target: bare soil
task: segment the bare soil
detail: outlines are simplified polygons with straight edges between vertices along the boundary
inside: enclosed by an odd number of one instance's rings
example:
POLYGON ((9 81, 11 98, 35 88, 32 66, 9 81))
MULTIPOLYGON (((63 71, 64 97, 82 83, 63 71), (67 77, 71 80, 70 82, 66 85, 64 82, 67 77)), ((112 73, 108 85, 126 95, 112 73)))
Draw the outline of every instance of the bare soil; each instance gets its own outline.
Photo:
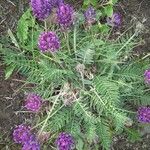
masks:
POLYGON ((150 52, 150 0, 120 0, 120 1, 117 5, 117 11, 121 13, 123 18, 123 24, 122 29, 125 30, 129 27, 133 25, 131 24, 137 23, 141 23, 141 27, 143 28, 143 31, 140 36, 144 41, 143 45, 137 47, 135 50, 139 56, 140 55, 143 56, 150 52))
POLYGON ((12 148, 10 149, 13 150, 13 147, 16 145, 11 141, 12 139, 12 134, 13 128, 17 125, 27 122, 30 122, 26 120, 32 119, 31 118, 31 115, 28 113, 23 113, 23 105, 24 95, 21 91, 21 88, 23 84, 21 81, 23 80, 23 77, 18 74, 14 74, 10 79, 6 80, 5 81, 4 75, 4 71, 5 67, 4 66, 0 66, 0 150, 5 149, 6 149, 7 146, 12 148))

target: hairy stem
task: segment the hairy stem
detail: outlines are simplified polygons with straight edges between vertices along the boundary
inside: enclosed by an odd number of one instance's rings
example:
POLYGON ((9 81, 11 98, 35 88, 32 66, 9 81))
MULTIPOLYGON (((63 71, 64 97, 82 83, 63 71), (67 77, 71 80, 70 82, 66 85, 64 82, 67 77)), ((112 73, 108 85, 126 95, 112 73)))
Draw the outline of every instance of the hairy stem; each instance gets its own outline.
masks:
POLYGON ((47 123, 50 118, 53 111, 55 107, 56 106, 60 96, 62 93, 60 91, 60 93, 56 98, 51 109, 48 114, 46 120, 45 118, 44 123, 39 133, 39 135, 40 135, 46 126, 47 123))
POLYGON ((71 54, 71 51, 69 41, 69 33, 66 34, 67 46, 69 54, 71 54))
POLYGON ((74 49, 75 57, 77 61, 76 50, 76 25, 74 28, 74 37, 73 35, 74 39, 74 46, 73 44, 74 49))

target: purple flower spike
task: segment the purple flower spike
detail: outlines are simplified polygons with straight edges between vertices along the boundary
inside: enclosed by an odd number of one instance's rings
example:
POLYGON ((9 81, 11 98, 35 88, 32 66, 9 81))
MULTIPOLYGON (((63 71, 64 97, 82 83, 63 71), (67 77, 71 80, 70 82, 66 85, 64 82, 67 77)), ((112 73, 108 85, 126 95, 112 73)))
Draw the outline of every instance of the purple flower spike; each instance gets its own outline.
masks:
POLYGON ((33 112, 38 112, 40 109, 42 104, 42 100, 40 96, 36 94, 28 94, 28 95, 25 102, 25 106, 27 109, 28 110, 29 110, 33 112))
POLYGON ((14 129, 13 134, 13 140, 17 143, 24 143, 29 140, 31 134, 30 131, 30 127, 29 127, 25 125, 22 124, 18 126, 14 129))
POLYGON ((73 149, 74 145, 74 141, 72 136, 70 134, 66 133, 62 132, 64 133, 60 133, 56 141, 56 143, 58 150, 69 150, 73 149))
POLYGON ((34 15, 37 19, 42 20, 46 19, 50 14, 51 10, 51 5, 50 0, 31 0, 31 7, 34 15))
POLYGON ((60 43, 59 39, 55 33, 53 32, 42 32, 39 37, 38 44, 38 46, 42 53, 43 52, 52 52, 52 53, 57 51, 60 47, 60 43))
POLYGON ((57 7, 62 3, 64 3, 64 0, 50 0, 50 1, 52 7, 57 7))
POLYGON ((73 8, 69 5, 67 4, 61 3, 58 8, 57 11, 57 20, 60 26, 64 28, 68 28, 69 27, 73 24, 74 16, 74 12, 73 8))
POLYGON ((120 14, 116 13, 115 13, 111 16, 113 17, 107 17, 107 24, 113 27, 117 27, 121 25, 121 18, 120 14))
POLYGON ((150 84, 150 69, 148 70, 146 70, 144 74, 144 78, 146 83, 149 84, 150 84))
POLYGON ((138 111, 138 118, 139 122, 144 123, 150 123, 150 107, 143 106, 139 108, 138 111))
POLYGON ((96 12, 92 6, 91 6, 85 11, 84 15, 85 19, 88 24, 91 24, 95 22, 96 18, 96 12))
POLYGON ((31 135, 29 140, 24 143, 22 149, 23 150, 40 150, 40 145, 36 139, 34 135, 31 135))

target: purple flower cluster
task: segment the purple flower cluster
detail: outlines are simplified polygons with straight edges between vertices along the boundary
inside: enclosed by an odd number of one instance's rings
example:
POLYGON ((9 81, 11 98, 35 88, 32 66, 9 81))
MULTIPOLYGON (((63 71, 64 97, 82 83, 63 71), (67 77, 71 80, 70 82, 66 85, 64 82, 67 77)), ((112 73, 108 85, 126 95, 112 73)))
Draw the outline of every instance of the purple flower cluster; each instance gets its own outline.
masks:
POLYGON ((26 99, 25 104, 26 109, 31 111, 34 112, 38 112, 40 109, 42 105, 42 99, 39 95, 31 93, 29 94, 28 95, 26 99))
POLYGON ((95 9, 91 6, 85 11, 84 16, 86 21, 89 25, 93 23, 94 21, 95 23, 96 17, 96 13, 95 9))
POLYGON ((150 69, 148 70, 146 70, 144 74, 145 83, 150 84, 150 69))
POLYGON ((73 24, 74 16, 74 11, 72 7, 68 4, 61 3, 58 8, 57 11, 57 20, 60 26, 64 28, 66 28, 71 27, 69 26, 73 24))
POLYGON ((40 150, 40 145, 36 139, 34 135, 31 135, 28 141, 25 142, 22 148, 22 150, 40 150))
POLYGON ((25 125, 22 124, 18 126, 14 129, 13 136, 13 138, 16 143, 23 143, 29 139, 30 137, 30 127, 29 127, 25 125))
POLYGON ((139 107, 138 112, 138 118, 139 122, 144 123, 150 123, 150 107, 142 106, 143 107, 139 107))
POLYGON ((113 17, 107 17, 107 24, 113 27, 117 27, 120 26, 121 22, 121 18, 120 14, 116 13, 115 13, 111 16, 113 17))
POLYGON ((61 133, 60 133, 56 141, 56 143, 58 150, 69 150, 73 149, 74 145, 74 141, 72 136, 70 134, 63 132, 61 133))
POLYGON ((51 13, 51 9, 52 9, 50 0, 31 0, 31 4, 30 2, 32 10, 34 15, 37 19, 42 20, 46 19, 50 14, 51 13))
POLYGON ((34 135, 34 134, 31 133, 31 131, 30 127, 22 124, 18 126, 14 129, 13 134, 13 140, 17 143, 18 143, 22 144, 23 148, 22 146, 22 150, 40 150, 40 146, 34 135))
POLYGON ((60 48, 60 44, 59 39, 55 33, 53 32, 42 32, 39 37, 38 44, 38 46, 41 51, 42 52, 46 52, 50 51, 51 52, 55 52, 60 48))
POLYGON ((50 1, 52 7, 57 7, 62 3, 64 3, 64 0, 50 0, 50 1))

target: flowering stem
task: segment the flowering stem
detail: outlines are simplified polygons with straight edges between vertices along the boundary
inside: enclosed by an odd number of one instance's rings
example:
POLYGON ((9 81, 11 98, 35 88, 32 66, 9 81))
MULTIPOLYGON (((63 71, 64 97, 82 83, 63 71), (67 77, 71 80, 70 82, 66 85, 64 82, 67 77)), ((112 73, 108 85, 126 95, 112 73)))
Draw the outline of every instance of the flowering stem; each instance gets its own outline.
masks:
POLYGON ((42 53, 40 53, 41 55, 48 59, 52 61, 57 62, 57 61, 50 57, 42 53))
POLYGON ((47 33, 47 23, 48 22, 44 21, 45 30, 47 33))
POLYGON ((117 108, 117 110, 124 112, 135 114, 138 112, 135 112, 127 110, 117 108))
POLYGON ((98 5, 98 8, 105 7, 103 6, 109 5, 113 5, 113 4, 112 0, 111 0, 106 3, 100 3, 102 4, 98 5))
POLYGON ((51 53, 54 58, 55 58, 62 69, 64 69, 63 64, 62 66, 60 59, 59 61, 57 57, 56 59, 56 56, 52 53, 51 53))
POLYGON ((114 27, 112 27, 109 32, 106 38, 105 42, 108 41, 108 40, 111 35, 111 34, 114 29, 114 27))
POLYGON ((70 55, 71 53, 69 42, 69 33, 67 33, 66 36, 67 43, 67 47, 69 52, 70 55))
POLYGON ((60 91, 60 93, 56 98, 51 109, 48 114, 47 118, 46 118, 42 127, 39 133, 39 136, 41 134, 45 127, 47 123, 51 116, 51 114, 56 105, 58 100, 59 100, 59 98, 62 93, 60 91))
POLYGON ((76 59, 77 59, 76 52, 76 25, 74 28, 74 46, 73 44, 74 48, 74 51, 76 59))
POLYGON ((150 57, 150 53, 147 54, 147 55, 142 58, 142 60, 148 57, 150 57))
POLYGON ((130 41, 138 34, 135 32, 124 45, 120 48, 116 54, 116 55, 120 53, 130 42, 130 41))
POLYGON ((16 95, 20 90, 24 88, 24 85, 25 87, 28 83, 29 82, 25 82, 22 86, 13 93, 13 95, 16 95))
POLYGON ((33 59, 35 60, 34 50, 33 43, 34 37, 33 36, 33 32, 34 32, 32 27, 32 51, 33 59))
POLYGON ((115 64, 112 64, 110 68, 110 72, 109 73, 108 78, 112 78, 115 68, 115 64))
POLYGON ((85 89, 84 82, 84 74, 83 73, 79 73, 81 74, 82 83, 83 89, 85 89))
MULTIPOLYGON (((55 112, 50 115, 49 119, 53 116, 66 105, 63 104, 62 106, 58 108, 55 112)), ((36 128, 45 122, 45 120, 39 123, 35 126, 31 129, 34 129, 36 128)), ((47 126, 46 124, 45 127, 47 126)))
POLYGON ((56 60, 56 58, 52 53, 52 55, 55 59, 52 58, 42 53, 39 53, 46 58, 59 64, 61 68, 63 68, 64 70, 64 68, 61 63, 60 60, 56 60))

